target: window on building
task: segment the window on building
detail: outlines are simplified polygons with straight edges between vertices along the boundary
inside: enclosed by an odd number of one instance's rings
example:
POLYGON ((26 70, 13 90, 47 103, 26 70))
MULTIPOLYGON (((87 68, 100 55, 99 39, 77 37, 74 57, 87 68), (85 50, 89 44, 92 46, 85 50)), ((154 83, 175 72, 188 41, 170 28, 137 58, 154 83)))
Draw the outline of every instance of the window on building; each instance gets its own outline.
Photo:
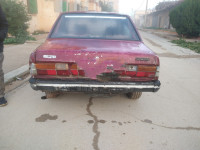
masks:
POLYGON ((27 0, 28 9, 28 13, 31 14, 37 14, 38 13, 37 0, 27 0))
POLYGON ((67 3, 68 2, 64 1, 62 3, 62 11, 65 12, 67 11, 67 3))

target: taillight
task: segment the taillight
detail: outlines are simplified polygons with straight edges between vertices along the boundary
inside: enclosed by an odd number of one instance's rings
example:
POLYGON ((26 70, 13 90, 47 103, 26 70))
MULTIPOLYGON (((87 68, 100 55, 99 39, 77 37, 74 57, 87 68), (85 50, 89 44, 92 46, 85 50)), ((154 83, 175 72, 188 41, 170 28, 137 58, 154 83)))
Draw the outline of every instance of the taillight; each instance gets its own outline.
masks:
POLYGON ((33 76, 37 75, 37 71, 36 67, 34 63, 31 63, 30 66, 30 75, 33 76))
POLYGON ((57 74, 56 70, 37 70, 37 73, 40 75, 56 75, 57 74))
POLYGON ((115 72, 121 76, 137 77, 146 77, 153 78, 158 77, 159 73, 159 66, 147 65, 125 65, 125 70, 115 70, 115 72))
POLYGON ((55 64, 56 71, 57 70, 68 70, 69 69, 68 64, 59 63, 55 64))
POLYGON ((157 77, 159 77, 160 67, 161 66, 157 66, 156 71, 155 77, 159 78, 157 77))
POLYGON ((57 70, 57 75, 62 76, 67 76, 71 75, 70 71, 68 70, 57 70))
POLYGON ((31 76, 32 75, 48 75, 57 76, 55 75, 60 76, 85 76, 85 74, 84 70, 79 70, 77 64, 73 63, 68 63, 70 64, 66 63, 38 63, 36 64, 32 63, 30 67, 31 76))
POLYGON ((39 64, 35 64, 37 69, 43 70, 42 69, 48 70, 46 69, 53 69, 51 70, 55 69, 55 64, 51 63, 37 63, 39 64))
POLYGON ((138 71, 149 72, 156 72, 156 66, 149 66, 141 65, 139 66, 138 67, 138 71))
POLYGON ((85 76, 85 74, 84 70, 79 70, 78 73, 79 71, 79 76, 85 76))
POLYGON ((132 65, 126 65, 125 67, 127 71, 137 71, 137 68, 139 67, 132 65))
POLYGON ((78 76, 78 70, 71 70, 71 74, 75 76, 78 76))
POLYGON ((77 64, 71 64, 70 67, 71 70, 77 70, 78 69, 77 64))
POLYGON ((126 75, 132 77, 134 77, 137 73, 138 72, 130 71, 126 71, 126 75))

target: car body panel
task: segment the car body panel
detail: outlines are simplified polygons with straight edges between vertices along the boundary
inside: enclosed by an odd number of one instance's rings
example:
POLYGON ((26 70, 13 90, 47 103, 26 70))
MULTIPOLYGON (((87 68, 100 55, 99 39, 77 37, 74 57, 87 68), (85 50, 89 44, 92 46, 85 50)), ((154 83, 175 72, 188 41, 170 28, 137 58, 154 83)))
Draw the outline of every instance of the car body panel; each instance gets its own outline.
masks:
POLYGON ((63 62, 61 63, 73 62, 77 63, 80 69, 85 70, 86 76, 92 79, 96 79, 96 76, 104 72, 111 72, 114 70, 108 70, 107 67, 110 66, 116 70, 122 70, 124 69, 123 65, 128 64, 132 64, 159 65, 159 61, 155 54, 145 46, 142 42, 138 41, 129 41, 107 40, 102 40, 80 39, 48 39, 44 44, 37 49, 36 54, 36 62, 63 62), (137 61, 136 58, 149 58, 149 61, 137 61), (49 55, 56 56, 53 58, 44 58, 44 55, 49 55))

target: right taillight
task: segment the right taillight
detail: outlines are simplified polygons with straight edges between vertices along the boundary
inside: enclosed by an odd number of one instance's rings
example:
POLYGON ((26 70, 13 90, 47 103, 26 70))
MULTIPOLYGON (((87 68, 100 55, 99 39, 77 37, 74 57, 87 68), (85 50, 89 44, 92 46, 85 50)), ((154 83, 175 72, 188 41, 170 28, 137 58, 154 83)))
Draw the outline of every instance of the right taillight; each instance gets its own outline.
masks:
POLYGON ((138 70, 136 71, 141 72, 156 72, 156 66, 151 66, 139 65, 138 68, 138 70))
POLYGON ((119 74, 121 76, 136 77, 143 77, 156 78, 154 77, 158 78, 159 74, 159 68, 160 70, 159 66, 149 65, 125 65, 125 70, 115 70, 115 72, 119 74))

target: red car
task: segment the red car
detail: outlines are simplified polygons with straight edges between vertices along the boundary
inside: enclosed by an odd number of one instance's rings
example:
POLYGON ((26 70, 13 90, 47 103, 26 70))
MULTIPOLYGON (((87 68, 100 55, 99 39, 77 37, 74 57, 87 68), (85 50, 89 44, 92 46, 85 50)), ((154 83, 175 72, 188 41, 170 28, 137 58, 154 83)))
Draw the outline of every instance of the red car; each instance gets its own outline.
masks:
POLYGON ((61 92, 75 92, 108 93, 112 94, 121 93, 125 93, 130 98, 136 99, 140 97, 143 92, 155 92, 159 90, 160 86, 160 81, 158 80, 159 72, 159 58, 148 48, 144 44, 139 34, 129 16, 125 15, 109 13, 63 13, 58 18, 48 36, 47 40, 30 55, 30 70, 31 78, 29 81, 33 90, 40 90, 46 93, 48 97, 54 95, 54 96, 61 92))

